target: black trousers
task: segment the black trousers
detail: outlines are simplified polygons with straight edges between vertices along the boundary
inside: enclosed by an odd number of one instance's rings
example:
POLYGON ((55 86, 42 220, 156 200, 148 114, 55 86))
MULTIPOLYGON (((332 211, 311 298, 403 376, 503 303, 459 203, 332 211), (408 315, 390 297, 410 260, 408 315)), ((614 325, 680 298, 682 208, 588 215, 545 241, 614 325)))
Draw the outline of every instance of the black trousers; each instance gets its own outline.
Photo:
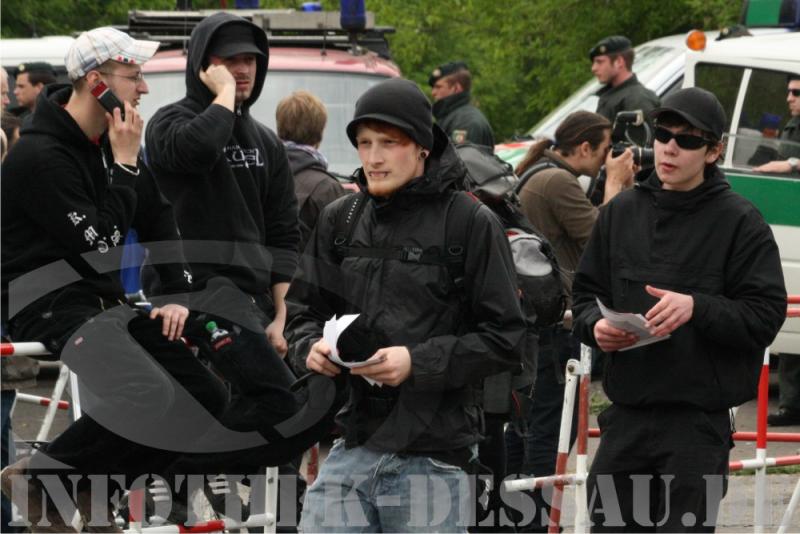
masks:
POLYGON ((204 437, 215 424, 226 403, 227 393, 222 382, 207 369, 182 342, 168 341, 161 333, 162 324, 127 306, 79 291, 69 289, 22 312, 9 323, 12 339, 41 342, 60 357, 79 378, 82 416, 32 458, 31 469, 36 473, 122 475, 121 485, 129 485, 137 476, 161 471, 185 451, 187 444, 202 446, 204 437))
POLYGON ((592 532, 714 532, 719 505, 727 489, 729 452, 732 445, 729 411, 706 412, 690 406, 666 406, 637 408, 613 405, 600 414, 601 441, 590 471, 587 488, 592 532))

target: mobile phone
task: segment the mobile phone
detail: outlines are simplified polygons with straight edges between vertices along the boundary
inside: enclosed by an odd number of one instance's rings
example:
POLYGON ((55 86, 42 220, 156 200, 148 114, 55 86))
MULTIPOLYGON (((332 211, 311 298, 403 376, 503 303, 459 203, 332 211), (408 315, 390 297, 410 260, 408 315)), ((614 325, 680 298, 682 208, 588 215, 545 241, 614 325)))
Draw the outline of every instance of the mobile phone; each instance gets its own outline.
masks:
POLYGON ((101 80, 91 91, 92 94, 107 111, 113 115, 113 110, 116 108, 120 108, 121 113, 121 117, 124 121, 125 115, 124 110, 124 106, 121 101, 117 98, 107 85, 101 80))

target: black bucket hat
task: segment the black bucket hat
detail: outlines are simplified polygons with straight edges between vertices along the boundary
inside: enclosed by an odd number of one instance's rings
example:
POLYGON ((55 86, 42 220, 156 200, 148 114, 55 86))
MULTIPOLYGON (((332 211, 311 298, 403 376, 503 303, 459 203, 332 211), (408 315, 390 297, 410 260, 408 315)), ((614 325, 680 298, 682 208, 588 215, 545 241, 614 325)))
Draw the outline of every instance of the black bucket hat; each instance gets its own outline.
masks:
POLYGON ((431 105, 425 95, 414 82, 400 78, 393 78, 376 85, 366 91, 357 101, 353 120, 347 125, 346 132, 353 146, 357 146, 356 137, 358 124, 365 121, 372 120, 386 123, 400 129, 419 145, 430 150, 433 146, 433 121, 431 105))

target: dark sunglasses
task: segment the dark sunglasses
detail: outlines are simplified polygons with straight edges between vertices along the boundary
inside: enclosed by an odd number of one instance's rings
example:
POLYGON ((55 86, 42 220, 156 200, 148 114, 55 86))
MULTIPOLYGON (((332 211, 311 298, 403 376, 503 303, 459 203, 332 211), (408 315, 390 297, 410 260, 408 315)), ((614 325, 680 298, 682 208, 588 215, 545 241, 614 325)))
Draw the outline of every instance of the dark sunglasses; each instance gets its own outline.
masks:
POLYGON ((669 130, 663 127, 656 127, 654 135, 656 140, 666 145, 670 140, 674 138, 678 146, 683 149, 696 150, 712 143, 713 142, 703 137, 689 134, 676 134, 669 130))
POLYGON ((795 97, 800 97, 800 89, 788 89, 788 93, 792 94, 795 97))

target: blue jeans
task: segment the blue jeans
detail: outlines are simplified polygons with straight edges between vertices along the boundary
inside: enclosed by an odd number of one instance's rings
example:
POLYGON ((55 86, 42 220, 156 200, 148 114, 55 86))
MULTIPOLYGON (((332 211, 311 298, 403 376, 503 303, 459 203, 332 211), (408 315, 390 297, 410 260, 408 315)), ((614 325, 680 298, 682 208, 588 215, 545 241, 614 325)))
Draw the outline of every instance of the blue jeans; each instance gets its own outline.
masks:
POLYGON ((464 532, 471 519, 471 505, 469 477, 461 468, 443 463, 424 456, 401 456, 397 454, 376 452, 363 447, 345 449, 343 440, 339 439, 334 444, 314 484, 308 489, 304 503, 300 527, 302 532, 464 532))

